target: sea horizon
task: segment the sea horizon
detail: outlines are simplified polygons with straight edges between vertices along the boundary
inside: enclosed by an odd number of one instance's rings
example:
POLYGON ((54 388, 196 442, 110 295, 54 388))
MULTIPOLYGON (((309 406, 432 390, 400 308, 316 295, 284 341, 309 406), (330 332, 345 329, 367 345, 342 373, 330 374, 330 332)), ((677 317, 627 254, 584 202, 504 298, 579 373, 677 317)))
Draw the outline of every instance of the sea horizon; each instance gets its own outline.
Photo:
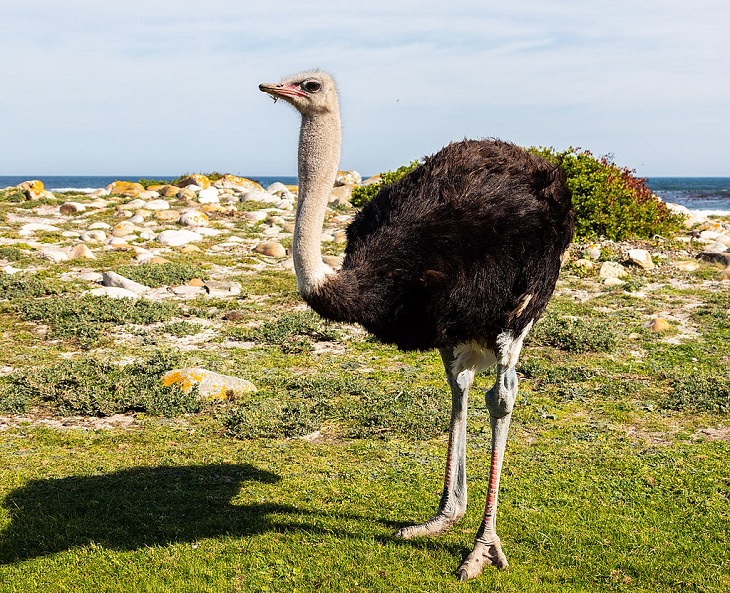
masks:
MULTIPOLYGON (((645 178, 649 188, 664 201, 679 204, 692 210, 710 214, 730 215, 730 177, 710 176, 655 176, 645 178)), ((105 187, 115 181, 136 181, 143 179, 169 182, 181 177, 162 175, 38 175, 34 176, 16 175, 0 176, 0 188, 15 186, 27 180, 40 179, 47 190, 56 192, 73 191, 81 191, 90 192, 96 189, 105 187)), ((297 175, 240 175, 258 182, 265 188, 277 181, 287 184, 297 184, 297 175)))

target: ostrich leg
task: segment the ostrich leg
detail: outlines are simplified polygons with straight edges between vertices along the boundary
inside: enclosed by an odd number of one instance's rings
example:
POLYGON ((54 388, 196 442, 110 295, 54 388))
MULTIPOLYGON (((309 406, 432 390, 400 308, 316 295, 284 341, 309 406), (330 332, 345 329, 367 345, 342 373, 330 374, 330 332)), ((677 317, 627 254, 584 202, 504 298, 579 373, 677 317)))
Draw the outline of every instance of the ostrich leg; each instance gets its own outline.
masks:
POLYGON ((510 334, 502 334, 498 340, 498 361, 495 385, 486 393, 486 405, 489 411, 492 436, 492 448, 487 498, 484 517, 476 536, 474 548, 456 572, 460 582, 479 576, 485 565, 493 565, 500 569, 508 567, 508 562, 501 548, 501 543, 496 531, 496 516, 500 475, 502 466, 512 411, 517 392, 518 382, 515 367, 526 331, 517 340, 513 340, 510 334))
POLYGON ((454 369, 455 356, 451 348, 440 349, 452 395, 452 405, 449 438, 443 491, 436 515, 425 523, 401 528, 395 533, 396 537, 407 539, 415 537, 437 535, 447 530, 457 522, 465 513, 467 502, 466 473, 466 437, 468 392, 475 376, 472 369, 454 369))

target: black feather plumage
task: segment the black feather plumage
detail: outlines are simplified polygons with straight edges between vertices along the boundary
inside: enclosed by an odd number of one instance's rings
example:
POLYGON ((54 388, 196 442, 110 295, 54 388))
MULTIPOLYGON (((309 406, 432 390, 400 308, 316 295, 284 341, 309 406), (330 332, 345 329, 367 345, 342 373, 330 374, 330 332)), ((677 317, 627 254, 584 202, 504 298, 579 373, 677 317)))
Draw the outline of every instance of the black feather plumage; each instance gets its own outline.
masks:
POLYGON ((473 340, 491 346, 499 333, 509 328, 517 335, 542 314, 557 282, 563 253, 573 238, 574 218, 569 191, 559 168, 515 145, 497 140, 467 140, 450 144, 426 160, 424 164, 380 192, 358 214, 347 230, 348 243, 341 272, 330 278, 306 298, 313 309, 328 319, 359 323, 378 338, 406 350, 453 346, 473 340))

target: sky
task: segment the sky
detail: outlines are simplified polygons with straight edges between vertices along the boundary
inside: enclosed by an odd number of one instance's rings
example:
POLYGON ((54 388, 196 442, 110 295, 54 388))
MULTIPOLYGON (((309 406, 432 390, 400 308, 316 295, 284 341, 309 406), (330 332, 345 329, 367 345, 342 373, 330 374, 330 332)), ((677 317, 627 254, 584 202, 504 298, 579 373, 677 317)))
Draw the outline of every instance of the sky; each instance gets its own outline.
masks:
POLYGON ((726 0, 511 0, 505 3, 486 0, 337 2, 321 0, 120 0, 1 0, 0 17, 0 175, 107 175, 174 176, 191 172, 220 171, 252 176, 295 175, 299 114, 282 102, 275 104, 257 89, 260 82, 273 82, 302 69, 321 68, 333 74, 338 84, 343 125, 342 167, 370 175, 427 156, 454 139, 496 137, 526 146, 579 147, 613 159, 643 176, 730 176, 730 3, 726 0))

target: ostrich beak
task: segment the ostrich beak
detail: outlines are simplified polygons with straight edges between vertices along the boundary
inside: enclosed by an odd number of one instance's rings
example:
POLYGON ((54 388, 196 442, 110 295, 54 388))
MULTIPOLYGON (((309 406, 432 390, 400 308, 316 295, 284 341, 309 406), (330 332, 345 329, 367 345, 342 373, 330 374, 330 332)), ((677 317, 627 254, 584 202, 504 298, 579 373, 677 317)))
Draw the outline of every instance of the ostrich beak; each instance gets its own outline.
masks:
POLYGON ((263 83, 258 86, 260 90, 269 94, 275 101, 279 98, 294 97, 306 97, 306 94, 300 90, 298 86, 290 83, 263 83))

